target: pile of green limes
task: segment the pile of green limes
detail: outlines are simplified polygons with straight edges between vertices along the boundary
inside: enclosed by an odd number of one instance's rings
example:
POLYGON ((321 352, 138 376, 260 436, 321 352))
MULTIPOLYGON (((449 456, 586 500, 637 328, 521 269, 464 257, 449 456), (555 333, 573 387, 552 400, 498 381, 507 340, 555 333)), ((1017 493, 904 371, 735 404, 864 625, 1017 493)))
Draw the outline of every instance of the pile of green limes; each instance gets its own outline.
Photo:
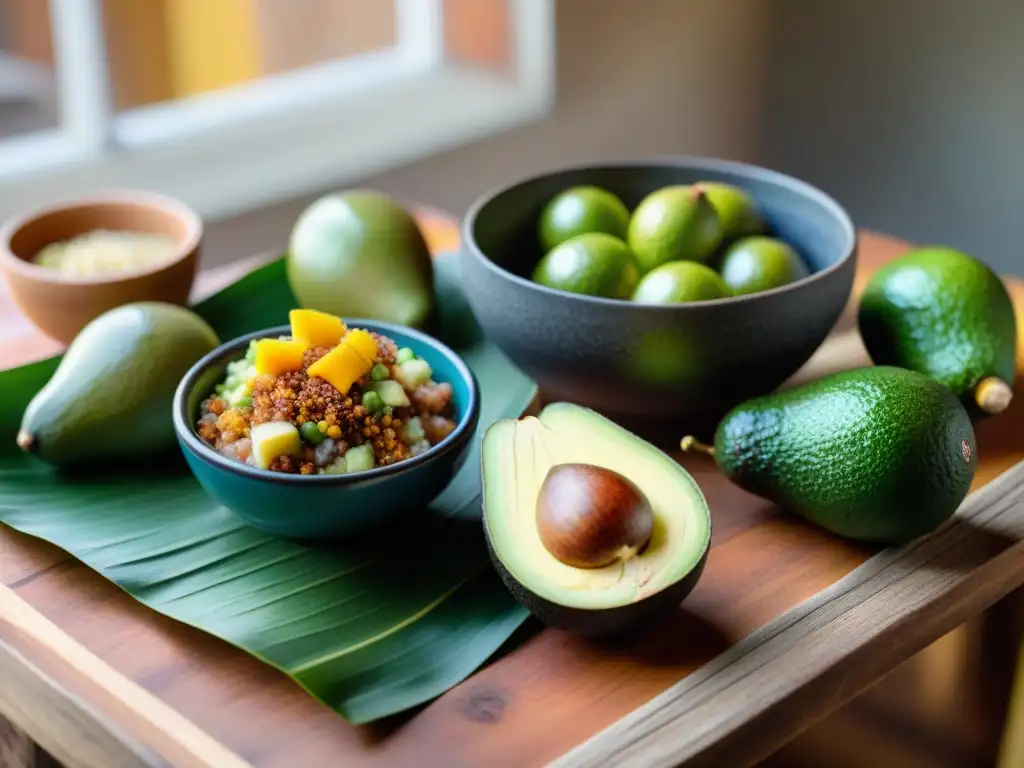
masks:
POLYGON ((791 245, 765 234, 765 221, 755 201, 746 191, 730 184, 709 181, 686 185, 665 186, 650 193, 631 212, 619 197, 598 186, 574 186, 556 195, 545 207, 539 220, 539 238, 544 254, 532 273, 534 281, 552 288, 592 296, 656 304, 702 301, 766 291, 809 275, 807 265, 791 245))

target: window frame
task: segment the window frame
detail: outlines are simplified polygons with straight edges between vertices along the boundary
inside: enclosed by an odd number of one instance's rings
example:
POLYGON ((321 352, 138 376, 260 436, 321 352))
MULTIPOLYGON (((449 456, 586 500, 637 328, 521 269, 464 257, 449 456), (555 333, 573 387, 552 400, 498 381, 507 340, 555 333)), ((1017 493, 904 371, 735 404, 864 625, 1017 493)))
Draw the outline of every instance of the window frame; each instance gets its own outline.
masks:
POLYGON ((59 127, 0 141, 0 216, 6 218, 27 207, 109 188, 148 188, 181 198, 205 218, 214 220, 360 179, 543 116, 551 109, 555 92, 554 0, 508 0, 509 24, 514 33, 513 72, 496 72, 445 59, 442 0, 396 0, 397 41, 396 48, 275 75, 227 90, 115 113, 112 107, 99 0, 50 0, 57 86, 62 123, 59 127))

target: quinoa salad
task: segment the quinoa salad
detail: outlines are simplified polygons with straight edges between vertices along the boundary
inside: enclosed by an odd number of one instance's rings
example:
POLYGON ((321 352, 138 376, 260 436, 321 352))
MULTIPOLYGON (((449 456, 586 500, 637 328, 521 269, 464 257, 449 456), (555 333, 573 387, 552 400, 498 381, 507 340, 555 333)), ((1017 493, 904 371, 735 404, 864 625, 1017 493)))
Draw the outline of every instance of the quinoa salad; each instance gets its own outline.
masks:
POLYGON ((296 474, 345 474, 398 463, 420 454, 442 441, 454 428, 451 384, 434 382, 432 368, 409 348, 399 348, 391 338, 361 329, 347 328, 339 317, 310 310, 291 311, 291 336, 253 340, 244 358, 228 364, 225 379, 215 387, 213 394, 202 402, 196 431, 205 443, 229 459, 271 471, 296 474))

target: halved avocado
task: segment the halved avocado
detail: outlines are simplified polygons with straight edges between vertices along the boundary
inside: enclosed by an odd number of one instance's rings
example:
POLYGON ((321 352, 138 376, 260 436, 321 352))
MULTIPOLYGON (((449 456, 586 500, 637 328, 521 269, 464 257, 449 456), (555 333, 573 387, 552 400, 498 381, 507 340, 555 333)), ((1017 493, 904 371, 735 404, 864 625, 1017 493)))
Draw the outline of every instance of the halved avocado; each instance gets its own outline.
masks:
POLYGON ((514 597, 546 624, 586 635, 617 633, 676 607, 697 584, 710 547, 711 521, 707 503, 696 482, 679 464, 657 448, 589 409, 566 403, 552 403, 536 417, 498 421, 485 432, 482 447, 484 524, 488 548, 495 568, 514 597), (649 500, 655 521, 648 546, 630 559, 598 568, 573 567, 559 560, 544 547, 537 525, 537 499, 543 483, 553 465, 580 463, 609 469, 631 480, 649 500))

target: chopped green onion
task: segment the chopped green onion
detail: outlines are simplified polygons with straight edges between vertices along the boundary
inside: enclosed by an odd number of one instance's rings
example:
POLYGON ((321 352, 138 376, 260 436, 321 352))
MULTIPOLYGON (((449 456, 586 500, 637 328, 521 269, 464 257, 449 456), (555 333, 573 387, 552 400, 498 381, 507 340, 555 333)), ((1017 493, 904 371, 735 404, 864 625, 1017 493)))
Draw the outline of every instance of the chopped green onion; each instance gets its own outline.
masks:
POLYGON ((397 362, 400 363, 415 359, 416 356, 412 349, 407 347, 400 348, 397 353, 397 362))
POLYGON ((235 407, 240 409, 250 407, 252 403, 252 398, 249 396, 242 396, 236 401, 235 407))
POLYGON ((362 404, 366 409, 372 413, 377 413, 383 410, 384 404, 380 395, 374 391, 368 391, 363 394, 362 404))
POLYGON ((386 380, 390 378, 390 372, 386 365, 382 364, 376 364, 371 371, 371 380, 378 381, 386 380))

